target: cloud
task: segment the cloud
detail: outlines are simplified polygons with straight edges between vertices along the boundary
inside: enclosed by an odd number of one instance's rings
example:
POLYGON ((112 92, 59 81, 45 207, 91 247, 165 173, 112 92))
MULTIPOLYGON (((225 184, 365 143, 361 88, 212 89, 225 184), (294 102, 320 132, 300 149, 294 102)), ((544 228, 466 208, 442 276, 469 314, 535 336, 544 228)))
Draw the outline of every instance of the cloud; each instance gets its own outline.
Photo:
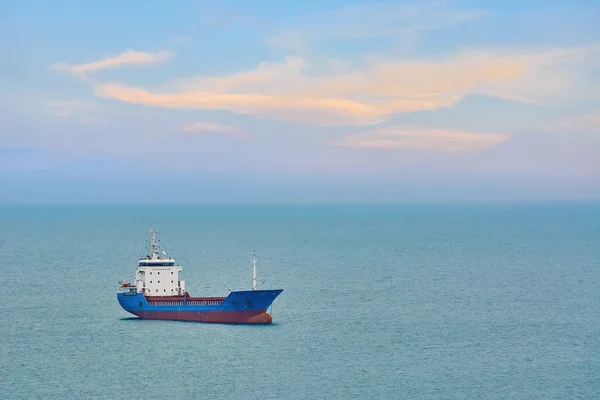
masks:
POLYGON ((483 150, 505 142, 510 138, 505 134, 480 134, 465 132, 409 126, 394 126, 388 128, 376 130, 368 133, 345 137, 334 144, 347 147, 379 149, 407 149, 434 152, 463 152, 483 150))
POLYGON ((174 54, 166 50, 157 53, 139 52, 131 50, 128 50, 116 56, 107 58, 86 64, 73 65, 63 64, 57 64, 52 67, 57 70, 67 71, 78 75, 82 75, 104 69, 108 69, 130 64, 154 64, 168 61, 174 54))
MULTIPOLYGON (((445 2, 435 1, 421 1, 409 3, 387 2, 375 2, 367 4, 350 6, 322 17, 323 26, 327 27, 320 32, 325 37, 352 38, 375 38, 393 36, 405 34, 410 31, 424 31, 441 29, 457 23, 480 18, 486 14, 482 10, 450 10, 445 2)), ((319 30, 310 29, 318 34, 319 30)))
POLYGON ((51 101, 43 104, 50 110, 51 114, 59 118, 67 118, 87 112, 99 111, 100 108, 92 105, 87 102, 79 100, 73 100, 71 101, 51 101))
POLYGON ((334 11, 329 11, 296 19, 296 28, 292 29, 288 27, 284 30, 269 38, 268 42, 284 49, 295 51, 305 51, 311 42, 329 40, 372 39, 390 37, 414 37, 421 32, 430 31, 446 28, 456 24, 483 17, 485 12, 478 10, 450 10, 445 2, 435 1, 421 1, 409 3, 401 3, 388 1, 354 5, 334 11))
POLYGON ((274 45, 283 49, 292 51, 296 53, 302 53, 307 51, 309 47, 308 43, 301 33, 295 31, 287 30, 280 33, 268 39, 268 42, 274 45))
POLYGON ((244 7, 222 4, 226 2, 214 2, 201 0, 195 2, 202 28, 210 27, 213 28, 228 29, 232 27, 250 27, 259 28, 274 22, 271 20, 262 18, 240 11, 244 7))
POLYGON ((575 99, 591 99, 598 98, 597 91, 590 90, 590 84, 598 85, 586 77, 593 77, 600 66, 600 44, 541 50, 524 49, 519 53, 526 64, 526 68, 520 78, 506 82, 489 82, 478 87, 479 93, 532 104, 547 105, 554 107, 561 107, 575 99))
POLYGON ((195 92, 154 93, 118 84, 97 85, 96 92, 99 96, 108 97, 131 103, 168 108, 218 110, 227 110, 241 114, 246 114, 266 118, 277 118, 299 122, 310 122, 324 125, 345 124, 372 124, 381 121, 384 116, 399 112, 416 111, 424 109, 432 109, 445 105, 450 105, 456 100, 451 97, 426 97, 419 99, 401 99, 377 103, 366 103, 349 99, 317 96, 286 95, 242 94, 195 92))
POLYGON ((203 122, 194 122, 196 123, 191 123, 184 126, 183 130, 187 132, 202 132, 225 133, 231 133, 240 132, 240 129, 236 127, 217 123, 203 122))
POLYGON ((172 37, 172 40, 175 45, 179 47, 184 46, 190 43, 192 39, 188 36, 187 35, 177 34, 172 37))
POLYGON ((473 51, 435 59, 395 60, 377 60, 361 67, 350 66, 343 71, 322 70, 328 66, 319 65, 316 71, 308 71, 309 63, 301 57, 288 57, 281 64, 261 63, 255 69, 228 76, 204 76, 174 81, 157 89, 139 88, 120 83, 97 84, 94 89, 97 95, 130 103, 166 108, 222 110, 264 118, 271 118, 325 125, 366 125, 382 122, 398 114, 449 107, 468 94, 483 94, 527 102, 548 103, 564 101, 574 94, 581 96, 576 76, 572 71, 574 58, 580 64, 589 58, 581 56, 597 56, 600 45, 579 48, 512 51, 473 51))
POLYGON ((568 116, 553 121, 545 125, 546 130, 551 131, 564 131, 592 133, 600 133, 600 110, 596 110, 585 113, 568 116))
MULTIPOLYGON (((44 114, 53 116, 56 119, 47 122, 52 123, 58 121, 62 125, 68 124, 85 125, 123 125, 147 119, 143 110, 128 110, 118 106, 103 103, 98 101, 77 99, 63 100, 58 100, 40 99, 38 103, 46 112, 44 114)), ((148 110, 144 111, 147 116, 148 110)))
POLYGON ((71 101, 53 101, 44 103, 44 106, 48 108, 49 112, 55 117, 62 119, 69 119, 83 125, 107 125, 106 112, 100 107, 81 100, 75 100, 71 101))

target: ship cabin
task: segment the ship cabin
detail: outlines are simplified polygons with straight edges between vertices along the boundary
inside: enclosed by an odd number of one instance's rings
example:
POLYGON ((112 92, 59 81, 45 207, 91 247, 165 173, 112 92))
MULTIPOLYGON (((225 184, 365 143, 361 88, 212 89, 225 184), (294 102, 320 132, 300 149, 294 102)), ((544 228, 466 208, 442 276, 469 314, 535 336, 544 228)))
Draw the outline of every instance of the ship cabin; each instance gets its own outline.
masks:
POLYGON ((136 269, 136 285, 137 291, 147 296, 178 296, 185 292, 185 281, 179 280, 178 274, 182 271, 182 267, 176 264, 173 258, 153 258, 149 256, 144 258, 139 259, 138 266, 136 269))
POLYGON ((146 296, 182 296, 185 292, 185 281, 179 279, 179 274, 182 270, 182 266, 176 264, 174 259, 167 256, 166 252, 159 253, 158 244, 158 237, 156 229, 153 227, 151 231, 150 245, 151 255, 139 258, 135 274, 134 284, 121 282, 121 290, 128 294, 142 293, 146 296))

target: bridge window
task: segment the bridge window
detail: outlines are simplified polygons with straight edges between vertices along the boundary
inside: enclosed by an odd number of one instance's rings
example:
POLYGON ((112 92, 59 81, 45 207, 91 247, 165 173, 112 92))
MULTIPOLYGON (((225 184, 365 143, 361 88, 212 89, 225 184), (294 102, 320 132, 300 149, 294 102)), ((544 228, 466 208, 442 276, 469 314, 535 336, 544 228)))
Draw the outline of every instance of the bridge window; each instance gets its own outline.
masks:
POLYGON ((142 267, 146 266, 144 267, 160 266, 158 267, 167 266, 173 266, 176 264, 173 262, 139 262, 138 266, 142 267))

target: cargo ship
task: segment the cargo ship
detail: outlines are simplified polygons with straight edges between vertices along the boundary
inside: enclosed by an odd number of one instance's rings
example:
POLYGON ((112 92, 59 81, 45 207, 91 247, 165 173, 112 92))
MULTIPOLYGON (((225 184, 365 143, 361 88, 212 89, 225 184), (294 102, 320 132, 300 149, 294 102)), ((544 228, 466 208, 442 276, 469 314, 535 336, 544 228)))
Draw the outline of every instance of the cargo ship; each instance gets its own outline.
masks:
POLYGON ((158 235, 156 228, 152 227, 150 234, 150 255, 139 258, 133 282, 120 281, 117 296, 118 302, 124 310, 143 319, 151 319, 189 321, 209 323, 244 324, 272 324, 272 317, 268 311, 273 302, 281 293, 283 289, 267 290, 256 290, 256 256, 253 254, 252 265, 253 276, 252 285, 252 290, 230 291, 226 297, 192 297, 185 289, 185 281, 179 279, 179 274, 182 270, 182 266, 177 264, 173 258, 168 256, 165 251, 159 252, 158 235))

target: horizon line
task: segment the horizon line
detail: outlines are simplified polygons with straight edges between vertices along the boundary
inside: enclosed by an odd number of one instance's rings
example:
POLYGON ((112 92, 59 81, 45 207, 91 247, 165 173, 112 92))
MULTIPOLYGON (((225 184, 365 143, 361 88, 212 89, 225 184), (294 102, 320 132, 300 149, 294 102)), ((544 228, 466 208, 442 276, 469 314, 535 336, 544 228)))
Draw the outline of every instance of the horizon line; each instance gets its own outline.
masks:
POLYGON ((126 207, 252 207, 257 206, 261 207, 298 206, 339 206, 343 207, 352 206, 458 206, 485 205, 561 205, 600 205, 600 198, 596 199, 548 200, 535 199, 537 200, 460 200, 404 202, 286 202, 254 202, 236 203, 232 202, 190 203, 143 203, 121 202, 108 202, 102 203, 80 202, 69 203, 65 202, 33 203, 0 203, 0 207, 75 207, 79 206, 88 207, 103 207, 107 206, 126 207))

